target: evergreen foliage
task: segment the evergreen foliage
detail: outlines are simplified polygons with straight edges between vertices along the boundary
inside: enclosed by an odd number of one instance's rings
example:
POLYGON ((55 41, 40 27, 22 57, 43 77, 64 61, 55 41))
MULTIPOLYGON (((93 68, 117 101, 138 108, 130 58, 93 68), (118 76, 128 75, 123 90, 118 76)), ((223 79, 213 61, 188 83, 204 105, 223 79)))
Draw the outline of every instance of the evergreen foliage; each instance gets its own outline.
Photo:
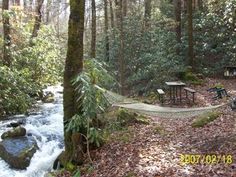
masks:
MULTIPOLYGON (((28 18, 27 14, 23 10, 13 6, 5 15, 8 15, 10 19, 11 29, 11 45, 8 51, 10 52, 11 60, 11 66, 5 66, 1 57, 0 70, 0 89, 1 87, 0 96, 0 112, 1 116, 12 114, 25 113, 32 105, 36 99, 40 98, 42 89, 49 85, 57 83, 61 81, 66 48, 62 45, 65 43, 65 39, 57 37, 55 30, 49 26, 41 26, 38 36, 34 38, 31 43, 31 33, 33 25, 33 21, 24 21, 19 18, 28 18)), ((1 49, 3 44, 3 39, 1 41, 1 49)))

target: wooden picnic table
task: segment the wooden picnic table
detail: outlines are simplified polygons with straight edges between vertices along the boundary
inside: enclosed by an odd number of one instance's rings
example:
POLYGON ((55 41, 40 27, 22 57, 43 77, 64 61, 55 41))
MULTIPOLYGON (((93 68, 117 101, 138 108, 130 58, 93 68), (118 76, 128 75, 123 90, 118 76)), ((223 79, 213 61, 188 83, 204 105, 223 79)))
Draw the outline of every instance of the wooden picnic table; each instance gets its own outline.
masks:
POLYGON ((174 102, 174 104, 176 100, 177 102, 178 96, 181 103, 182 101, 182 89, 186 84, 180 81, 175 81, 171 82, 165 82, 165 83, 169 88, 170 100, 174 102))

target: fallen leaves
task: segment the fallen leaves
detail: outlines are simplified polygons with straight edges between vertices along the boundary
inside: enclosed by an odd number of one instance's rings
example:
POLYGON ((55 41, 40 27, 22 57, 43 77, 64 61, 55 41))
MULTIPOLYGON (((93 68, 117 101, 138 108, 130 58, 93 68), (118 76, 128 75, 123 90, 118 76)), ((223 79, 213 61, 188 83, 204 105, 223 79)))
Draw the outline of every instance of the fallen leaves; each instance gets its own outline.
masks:
MULTIPOLYGON (((191 125, 194 119, 195 118, 175 119, 171 119, 156 117, 152 117, 154 123, 147 125, 141 125, 135 124, 130 127, 131 131, 123 132, 114 132, 111 136, 110 142, 99 149, 92 151, 94 159, 94 167, 91 173, 83 172, 82 177, 180 177, 232 177, 236 177, 236 112, 234 112, 227 106, 224 107, 219 109, 222 114, 220 117, 201 128, 193 128, 191 125), (234 161, 230 165, 222 163, 216 164, 203 164, 185 165, 180 163, 180 154, 223 154, 232 155, 234 161), (129 137, 127 141, 122 141, 122 136, 125 136, 129 137)), ((210 86, 220 82, 218 79, 217 81, 209 79, 205 85, 206 86, 194 88, 200 90, 201 98, 205 98, 206 102, 201 105, 208 104, 212 101, 206 90, 210 86)), ((224 87, 228 90, 230 94, 236 93, 236 82, 232 83, 229 81, 222 80, 224 87)), ((226 101, 224 100, 219 100, 219 102, 226 101)))

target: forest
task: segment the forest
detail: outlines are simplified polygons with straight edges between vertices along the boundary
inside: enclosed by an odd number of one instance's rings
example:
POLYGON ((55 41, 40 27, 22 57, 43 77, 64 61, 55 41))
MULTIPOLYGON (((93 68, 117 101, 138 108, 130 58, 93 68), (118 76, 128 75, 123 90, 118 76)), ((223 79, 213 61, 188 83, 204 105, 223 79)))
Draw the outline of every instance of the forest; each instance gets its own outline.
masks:
POLYGON ((0 0, 1 11, 0 22, 0 177, 197 177, 236 177, 236 0, 37 0, 0 0))

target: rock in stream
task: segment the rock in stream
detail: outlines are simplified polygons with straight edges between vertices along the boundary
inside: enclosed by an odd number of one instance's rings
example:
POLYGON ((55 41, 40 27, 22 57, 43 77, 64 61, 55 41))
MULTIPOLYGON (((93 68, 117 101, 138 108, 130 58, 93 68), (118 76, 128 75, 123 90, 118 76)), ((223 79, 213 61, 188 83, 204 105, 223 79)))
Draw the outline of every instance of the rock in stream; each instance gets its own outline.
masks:
POLYGON ((21 169, 25 169, 29 166, 30 162, 31 159, 38 148, 37 144, 33 137, 29 137, 25 136, 23 137, 9 138, 5 139, 1 142, 0 143, 0 157, 8 163, 12 168, 21 169))

